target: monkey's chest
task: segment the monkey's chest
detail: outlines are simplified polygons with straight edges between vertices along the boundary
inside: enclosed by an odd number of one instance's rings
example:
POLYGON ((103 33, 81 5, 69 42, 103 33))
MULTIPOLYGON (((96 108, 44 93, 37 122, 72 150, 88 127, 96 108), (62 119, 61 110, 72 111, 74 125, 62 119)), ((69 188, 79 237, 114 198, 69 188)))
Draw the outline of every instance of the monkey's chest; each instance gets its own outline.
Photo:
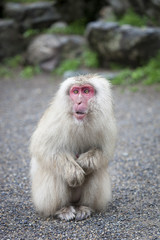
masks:
MULTIPOLYGON (((76 157, 77 158, 83 153, 84 153, 90 150, 90 149, 97 148, 99 144, 99 142, 96 136, 97 136, 97 132, 96 132, 93 134, 90 133, 92 132, 88 130, 83 127, 75 128, 73 126, 68 133, 67 138, 63 138, 67 140, 65 143, 66 150, 76 157)), ((64 147, 64 142, 63 145, 64 147)))
POLYGON ((85 139, 81 141, 81 139, 76 140, 78 141, 73 141, 68 147, 69 153, 71 150, 71 152, 76 158, 80 158, 79 157, 81 154, 86 152, 89 151, 89 150, 94 148, 98 146, 97 145, 91 141, 90 142, 85 139))

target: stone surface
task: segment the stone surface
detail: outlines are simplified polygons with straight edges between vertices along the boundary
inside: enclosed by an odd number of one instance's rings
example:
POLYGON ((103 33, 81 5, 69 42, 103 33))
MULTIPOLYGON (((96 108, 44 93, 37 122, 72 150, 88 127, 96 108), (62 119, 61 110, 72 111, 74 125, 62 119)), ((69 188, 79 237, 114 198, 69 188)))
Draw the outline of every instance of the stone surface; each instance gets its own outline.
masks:
POLYGON ((109 6, 105 7, 107 6, 103 7, 99 13, 99 20, 109 22, 115 21, 116 20, 116 16, 114 12, 113 13, 113 8, 109 6))
POLYGON ((125 13, 126 10, 130 7, 131 7, 130 1, 128 0, 119 0, 121 1, 117 0, 108 0, 109 4, 110 4, 117 15, 121 15, 125 13))
POLYGON ((0 224, 2 240, 12 239, 18 240, 22 239, 31 240, 53 240, 67 239, 78 240, 76 239, 84 240, 88 239, 92 240, 158 240, 160 235, 159 221, 160 211, 159 193, 160 171, 160 163, 159 159, 160 153, 160 130, 159 126, 160 118, 160 95, 157 87, 153 87, 143 88, 138 91, 133 93, 125 89, 114 87, 113 92, 115 105, 115 109, 119 133, 115 156, 114 160, 109 165, 109 170, 111 175, 113 192, 113 199, 110 205, 106 211, 102 213, 95 213, 89 218, 83 221, 74 221, 66 222, 51 218, 43 218, 36 213, 31 200, 29 172, 30 158, 28 151, 29 140, 37 122, 46 108, 61 81, 52 77, 44 75, 28 80, 20 79, 0 80, 0 159, 1 193, 0 210, 1 222, 0 224))
POLYGON ((16 23, 12 20, 0 20, 0 60, 6 57, 10 57, 15 55, 19 53, 23 50, 24 45, 22 37, 19 32, 16 23))
POLYGON ((52 29, 53 28, 65 29, 68 25, 66 22, 59 21, 53 24, 52 25, 50 28, 52 29))
POLYGON ((52 70, 63 60, 75 58, 81 55, 82 53, 85 42, 83 37, 71 35, 69 36, 65 36, 50 34, 44 34, 37 37, 33 40, 29 46, 27 51, 26 58, 27 62, 31 64, 38 64, 45 70, 52 70))
POLYGON ((12 18, 20 25, 22 30, 25 30, 29 28, 44 28, 49 26, 60 19, 60 15, 59 14, 55 8, 53 3, 51 2, 39 2, 35 3, 26 4, 16 3, 6 3, 5 8, 5 16, 11 18, 12 18))
POLYGON ((107 66, 110 61, 112 61, 124 64, 131 65, 135 66, 143 63, 149 59, 157 54, 158 50, 160 50, 160 28, 142 28, 134 27, 127 25, 120 26, 116 23, 108 23, 101 21, 96 21, 98 22, 93 22, 88 25, 86 32, 86 36, 89 44, 99 55, 100 60, 102 66, 107 66))

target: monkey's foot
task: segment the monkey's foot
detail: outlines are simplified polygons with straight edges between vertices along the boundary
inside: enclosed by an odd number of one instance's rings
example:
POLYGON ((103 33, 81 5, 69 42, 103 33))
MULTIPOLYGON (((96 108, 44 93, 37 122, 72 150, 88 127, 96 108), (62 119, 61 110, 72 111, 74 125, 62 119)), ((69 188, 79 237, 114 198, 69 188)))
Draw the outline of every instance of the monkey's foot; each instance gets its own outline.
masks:
POLYGON ((89 217, 93 211, 91 208, 84 206, 79 206, 81 207, 76 207, 76 214, 75 219, 78 221, 83 220, 89 217))
POLYGON ((56 217, 62 220, 66 220, 67 221, 71 220, 75 218, 76 212, 75 208, 72 206, 68 206, 70 207, 64 207, 56 212, 55 215, 56 217))

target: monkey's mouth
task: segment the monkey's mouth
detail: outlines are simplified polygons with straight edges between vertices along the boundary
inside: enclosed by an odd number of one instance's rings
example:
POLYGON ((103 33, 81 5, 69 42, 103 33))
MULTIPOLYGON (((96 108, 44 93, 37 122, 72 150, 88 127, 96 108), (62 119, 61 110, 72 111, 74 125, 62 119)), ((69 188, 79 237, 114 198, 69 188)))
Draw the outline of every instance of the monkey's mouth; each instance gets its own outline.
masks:
POLYGON ((85 114, 85 112, 77 111, 76 114, 81 115, 85 114))
POLYGON ((80 111, 76 111, 74 114, 75 117, 80 120, 84 118, 86 116, 86 112, 80 111))

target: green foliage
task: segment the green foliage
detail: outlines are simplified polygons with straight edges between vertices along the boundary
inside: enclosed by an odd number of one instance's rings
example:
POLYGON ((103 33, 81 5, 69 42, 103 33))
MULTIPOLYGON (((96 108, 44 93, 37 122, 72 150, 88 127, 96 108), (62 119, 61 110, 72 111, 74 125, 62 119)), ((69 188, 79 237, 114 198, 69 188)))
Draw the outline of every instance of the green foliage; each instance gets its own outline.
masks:
POLYGON ((43 33, 56 34, 54 33, 61 34, 70 34, 83 35, 85 30, 85 23, 86 23, 85 19, 81 19, 79 20, 78 20, 72 23, 65 27, 54 27, 46 29, 41 30, 35 29, 30 29, 26 30, 23 34, 23 37, 26 38, 32 37, 38 34, 43 33))
POLYGON ((11 72, 8 68, 8 67, 1 65, 0 66, 0 77, 3 78, 9 78, 11 76, 11 72))
POLYGON ((69 60, 65 60, 61 63, 59 67, 55 68, 57 69, 52 72, 58 75, 62 75, 65 71, 72 70, 73 70, 73 71, 78 69, 79 66, 80 68, 81 61, 80 63, 80 59, 71 59, 69 60))
MULTIPOLYGON (((78 69, 78 68, 82 66, 90 68, 97 68, 99 64, 97 54, 94 52, 86 48, 81 56, 78 58, 66 60, 65 60, 52 72, 58 75, 62 75, 65 71, 71 70, 74 71, 78 69)), ((8 78, 12 75, 13 71, 13 69, 15 69, 22 66, 23 60, 21 55, 17 55, 17 56, 5 59, 1 65, 0 63, 0 77, 7 78, 8 78)), ((41 71, 39 66, 26 66, 21 70, 20 75, 23 78, 31 78, 36 75, 39 74, 40 74, 41 71)))
POLYGON ((131 92, 136 92, 140 89, 138 87, 134 86, 133 85, 130 89, 131 92))
POLYGON ((91 68, 96 68, 100 65, 99 64, 97 53, 92 51, 88 49, 86 49, 83 54, 82 59, 83 57, 84 66, 91 68))
POLYGON ((8 78, 11 77, 12 74, 14 69, 21 65, 22 61, 22 56, 20 55, 15 55, 17 56, 7 58, 3 60, 3 61, 0 65, 0 77, 4 78, 8 78))
MULTIPOLYGON (((19 71, 22 67, 23 61, 23 59, 21 55, 16 55, 16 56, 4 59, 4 60, 0 65, 0 77, 5 78, 9 78, 13 75, 15 71, 14 70, 19 68, 19 71)), ((39 74, 41 71, 39 66, 26 66, 21 70, 20 75, 23 78, 30 78, 34 76, 35 75, 39 74)))
POLYGON ((16 56, 8 58, 7 58, 3 61, 4 65, 11 68, 15 68, 19 66, 20 64, 21 66, 22 60, 22 56, 20 55, 16 55, 16 56))
POLYGON ((82 66, 90 68, 96 68, 100 65, 99 64, 98 58, 96 53, 88 49, 85 49, 82 55, 78 58, 66 60, 65 60, 52 72, 58 75, 62 75, 65 72, 70 70, 73 71, 77 70, 78 68, 82 66))
POLYGON ((130 77, 131 72, 130 69, 126 69, 122 70, 112 81, 112 84, 117 85, 122 85, 127 84, 127 82, 130 77))
POLYGON ((121 24, 119 25, 128 24, 129 24, 133 26, 135 26, 142 27, 147 25, 147 17, 145 16, 141 16, 136 13, 131 9, 130 9, 117 21, 121 24))
POLYGON ((136 84, 140 82, 141 82, 146 85, 150 85, 156 83, 160 83, 160 53, 158 53, 158 55, 154 58, 153 58, 144 66, 136 68, 135 70, 127 69, 122 70, 112 81, 113 84, 118 85, 136 84))
POLYGON ((85 19, 80 19, 72 23, 67 26, 62 28, 54 27, 50 28, 46 30, 45 29, 45 33, 52 33, 67 34, 72 34, 83 35, 85 30, 85 26, 86 22, 85 19))
POLYGON ((123 64, 119 64, 117 63, 112 62, 110 63, 109 64, 109 68, 113 70, 121 70, 123 66, 121 65, 123 64))
POLYGON ((117 22, 121 25, 128 24, 133 26, 142 27, 147 26, 148 23, 150 23, 154 25, 157 25, 157 21, 156 23, 155 19, 151 19, 146 16, 137 14, 131 7, 130 9, 128 9, 124 15, 119 18, 117 17, 116 16, 111 18, 112 19, 107 19, 107 21, 117 22))
POLYGON ((21 71, 20 75, 21 77, 27 79, 31 78, 36 75, 40 73, 41 71, 39 67, 40 66, 27 66, 21 71))
POLYGON ((30 29, 26 30, 23 34, 24 39, 25 38, 27 38, 37 35, 39 32, 40 34, 40 31, 36 29, 30 29))

